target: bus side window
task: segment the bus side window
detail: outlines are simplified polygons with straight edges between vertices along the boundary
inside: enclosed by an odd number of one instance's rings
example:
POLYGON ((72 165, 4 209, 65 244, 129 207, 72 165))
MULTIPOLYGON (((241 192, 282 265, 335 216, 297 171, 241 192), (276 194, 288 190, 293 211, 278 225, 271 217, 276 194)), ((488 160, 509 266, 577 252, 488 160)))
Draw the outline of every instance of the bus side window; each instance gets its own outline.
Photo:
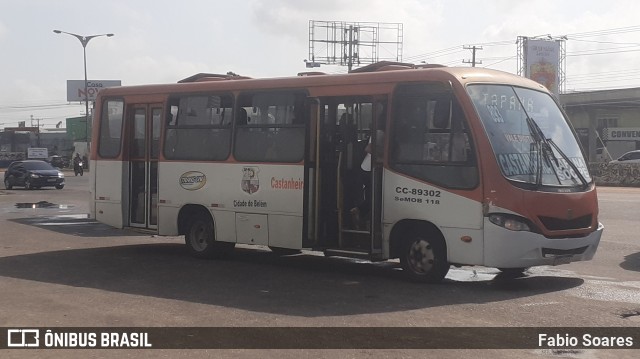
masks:
POLYGON ((169 159, 192 160, 203 160, 222 161, 228 158, 231 146, 231 118, 233 118, 233 97, 229 95, 187 95, 170 99, 170 110, 167 116, 167 127, 164 151, 165 157, 169 159))
POLYGON ((238 101, 239 105, 237 123, 235 129, 234 156, 238 161, 257 162, 272 162, 295 163, 301 161, 304 155, 305 127, 304 122, 296 115, 303 112, 300 107, 304 105, 305 94, 298 92, 267 92, 241 95, 238 101))
POLYGON ((474 162, 473 152, 471 150, 468 131, 465 120, 464 114, 458 104, 454 104, 452 111, 452 122, 451 147, 451 161, 456 162, 474 162))
POLYGON ((391 167, 400 172, 444 187, 466 189, 476 188, 479 180, 479 173, 474 159, 471 140, 463 111, 448 87, 437 84, 415 84, 399 85, 394 95, 393 119, 391 128, 390 161, 391 167))
POLYGON ((101 157, 106 158, 114 158, 119 155, 122 141, 122 131, 124 115, 124 102, 121 100, 107 100, 103 105, 102 115, 100 119, 100 131, 98 152, 101 157))

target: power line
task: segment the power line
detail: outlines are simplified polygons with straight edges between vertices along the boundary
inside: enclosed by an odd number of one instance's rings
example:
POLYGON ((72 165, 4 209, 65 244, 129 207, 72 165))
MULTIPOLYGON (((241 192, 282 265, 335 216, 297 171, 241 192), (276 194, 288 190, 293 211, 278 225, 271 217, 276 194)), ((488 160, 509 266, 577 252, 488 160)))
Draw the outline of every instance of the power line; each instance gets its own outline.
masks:
POLYGON ((571 41, 594 43, 610 44, 629 45, 633 45, 640 46, 640 43, 626 43, 622 42, 602 41, 590 40, 576 39, 571 39, 571 41))
POLYGON ((451 49, 448 49, 431 53, 405 57, 404 60, 409 62, 414 61, 419 61, 431 59, 446 56, 454 55, 460 53, 465 52, 465 50, 455 46, 455 50, 451 49))
POLYGON ((606 78, 590 79, 578 79, 580 80, 567 81, 573 84, 581 84, 596 83, 617 82, 623 82, 631 80, 635 80, 640 79, 640 76, 635 76, 633 77, 627 77, 623 78, 617 77, 606 78))
POLYGON ((567 91, 567 93, 578 92, 586 92, 590 91, 607 90, 617 89, 632 88, 636 88, 639 86, 621 86, 617 85, 619 86, 611 86, 591 87, 584 87, 577 89, 572 89, 567 91))
POLYGON ((572 77, 573 78, 588 77, 586 78, 599 77, 607 77, 611 75, 623 75, 636 73, 640 73, 639 69, 633 68, 635 69, 624 69, 612 71, 598 72, 591 73, 585 74, 573 74, 572 77))
MULTIPOLYGON (((630 27, 625 27, 592 31, 586 32, 566 34, 565 36, 571 40, 589 42, 597 42, 599 41, 582 40, 582 38, 627 33, 640 31, 640 26, 632 26, 630 27)), ((405 60, 410 61, 416 59, 421 59, 433 57, 439 57, 456 54, 462 52, 459 50, 462 45, 458 45, 422 54, 409 56, 405 57, 405 60)), ((497 41, 481 43, 477 43, 478 46, 502 46, 515 44, 514 40, 503 40, 501 41, 497 41)), ((625 43, 607 42, 603 41, 600 43, 608 43, 626 45, 636 45, 640 46, 640 44, 634 43, 625 43)))
MULTIPOLYGON (((631 41, 627 42, 621 41, 610 41, 593 38, 627 34, 640 32, 640 26, 624 27, 566 34, 567 39, 571 41, 586 43, 616 45, 616 46, 576 50, 565 54, 570 59, 587 56, 632 54, 640 51, 640 43, 631 41)), ((572 86, 591 84, 622 83, 630 84, 637 83, 640 78, 632 75, 638 74, 638 70, 633 69, 608 72, 586 74, 568 75, 566 81, 572 86)), ((433 58, 441 58, 438 62, 444 65, 456 65, 460 60, 455 59, 447 60, 443 58, 452 57, 461 52, 459 45, 404 58, 409 62, 413 60, 424 59, 433 60, 433 58)), ((516 56, 481 57, 485 61, 497 60, 482 67, 487 68, 516 59, 516 56)), ((487 47, 512 45, 516 42, 512 40, 476 43, 476 46, 483 46, 487 47)), ((615 86, 596 87, 597 88, 615 88, 615 86)))
POLYGON ((515 55, 513 56, 504 58, 501 60, 488 65, 484 66, 484 68, 487 68, 494 65, 510 60, 515 60, 517 57, 517 55, 515 55))
POLYGON ((628 27, 625 27, 608 29, 598 30, 586 32, 579 33, 565 34, 568 38, 575 38, 592 37, 608 35, 619 34, 623 33, 636 32, 640 31, 640 26, 632 26, 628 27))
POLYGON ((623 53, 636 52, 640 51, 640 49, 636 49, 634 50, 628 50, 614 51, 594 52, 588 52, 591 51, 598 51, 596 50, 586 50, 582 52, 577 52, 567 53, 566 57, 583 56, 599 55, 608 54, 618 54, 623 53))
POLYGON ((68 103, 61 103, 57 104, 53 104, 31 105, 16 105, 0 106, 0 110, 12 110, 33 109, 47 109, 65 107, 70 106, 74 106, 74 104, 68 103))
POLYGON ((604 75, 589 77, 579 77, 573 78, 572 76, 571 82, 576 83, 588 82, 599 81, 609 81, 613 80, 618 81, 622 81, 639 78, 640 74, 637 72, 627 74, 622 74, 604 75), (630 76, 634 74, 636 76, 630 76))

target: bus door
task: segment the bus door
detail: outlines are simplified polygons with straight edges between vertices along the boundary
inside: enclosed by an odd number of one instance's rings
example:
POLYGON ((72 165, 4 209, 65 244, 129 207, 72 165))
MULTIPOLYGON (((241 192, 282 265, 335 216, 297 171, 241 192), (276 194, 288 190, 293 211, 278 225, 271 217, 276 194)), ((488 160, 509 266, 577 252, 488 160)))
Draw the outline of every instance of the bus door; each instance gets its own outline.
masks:
POLYGON ((128 144, 129 170, 128 203, 129 201, 128 220, 130 226, 134 227, 157 230, 158 212, 158 163, 162 107, 159 103, 151 105, 134 105, 128 112, 131 118, 129 122, 131 125, 128 144))
POLYGON ((375 148, 376 143, 382 148, 386 108, 386 97, 377 98, 367 97, 332 97, 320 99, 318 115, 316 178, 317 237, 319 246, 354 253, 363 253, 374 256, 382 252, 381 198, 382 182, 382 153, 374 151, 367 157, 367 148, 375 148), (363 162, 367 162, 370 167, 363 166, 363 162))

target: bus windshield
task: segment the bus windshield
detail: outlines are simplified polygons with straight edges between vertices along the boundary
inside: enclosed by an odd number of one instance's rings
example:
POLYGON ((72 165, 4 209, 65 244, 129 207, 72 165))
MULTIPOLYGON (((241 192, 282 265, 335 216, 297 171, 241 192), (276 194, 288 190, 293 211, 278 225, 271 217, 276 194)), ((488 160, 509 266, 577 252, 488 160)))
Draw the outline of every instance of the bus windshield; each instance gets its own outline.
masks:
POLYGON ((529 89, 503 85, 474 84, 466 88, 481 119, 503 175, 509 180, 542 186, 555 186, 570 187, 584 185, 592 181, 583 155, 576 138, 559 108, 549 94, 529 89))

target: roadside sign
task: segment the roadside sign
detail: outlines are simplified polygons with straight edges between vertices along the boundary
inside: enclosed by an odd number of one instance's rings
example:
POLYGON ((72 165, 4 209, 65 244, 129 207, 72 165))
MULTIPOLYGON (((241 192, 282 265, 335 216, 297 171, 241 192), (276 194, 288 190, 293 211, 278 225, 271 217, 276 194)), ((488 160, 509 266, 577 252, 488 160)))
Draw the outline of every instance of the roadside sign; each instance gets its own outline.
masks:
POLYGON ((47 159, 48 157, 48 149, 46 148, 28 148, 28 159, 47 159))

